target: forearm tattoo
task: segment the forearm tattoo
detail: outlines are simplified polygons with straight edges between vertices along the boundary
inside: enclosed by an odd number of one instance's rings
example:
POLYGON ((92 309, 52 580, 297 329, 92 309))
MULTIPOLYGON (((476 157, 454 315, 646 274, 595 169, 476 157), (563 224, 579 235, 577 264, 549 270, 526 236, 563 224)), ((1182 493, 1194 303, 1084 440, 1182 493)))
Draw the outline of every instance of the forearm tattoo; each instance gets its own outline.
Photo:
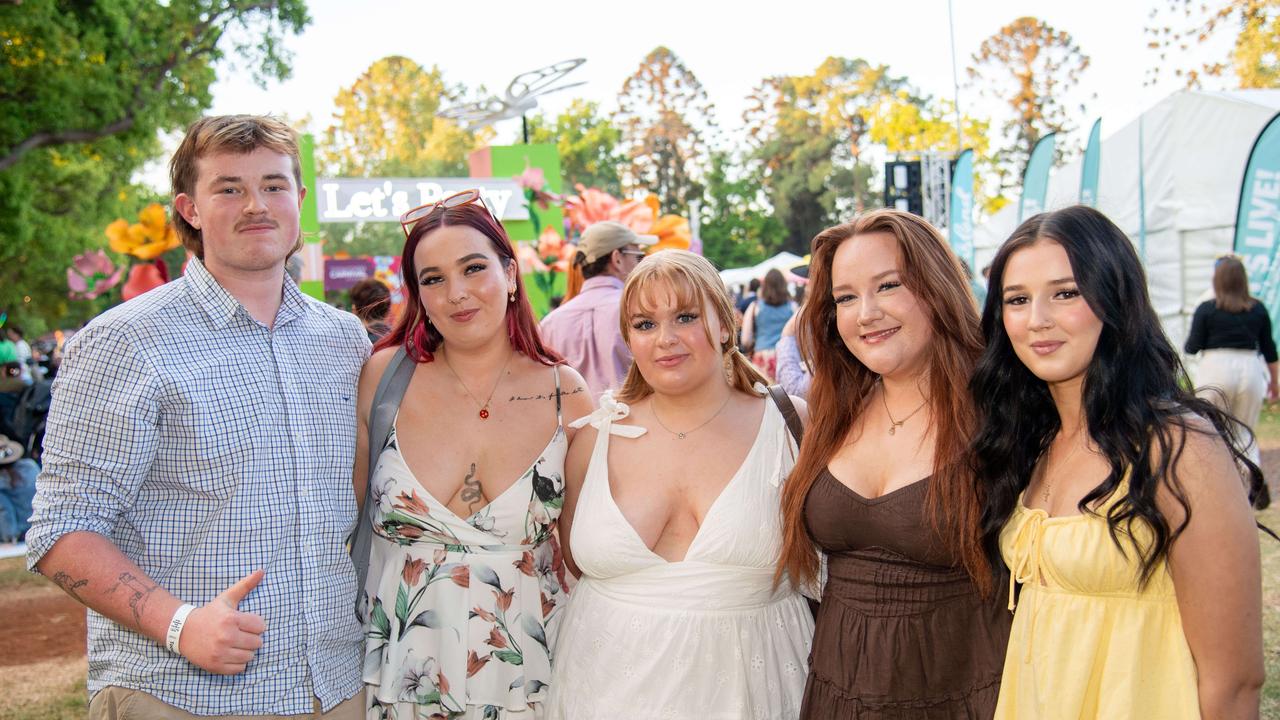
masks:
POLYGON ((115 587, 125 586, 126 592, 131 593, 129 600, 129 606, 132 612, 136 631, 142 632, 142 619, 146 604, 154 591, 158 589, 158 585, 148 584, 142 579, 135 576, 126 571, 119 576, 119 582, 115 587))
POLYGON ((464 479, 463 488, 460 496, 462 500, 468 504, 468 509, 473 515, 476 509, 476 505, 484 499, 483 492, 476 474, 476 464, 471 462, 469 471, 464 479))
POLYGON ((75 579, 63 571, 59 571, 50 579, 74 599, 81 604, 85 604, 85 602, 80 596, 77 591, 88 584, 88 579, 75 579))

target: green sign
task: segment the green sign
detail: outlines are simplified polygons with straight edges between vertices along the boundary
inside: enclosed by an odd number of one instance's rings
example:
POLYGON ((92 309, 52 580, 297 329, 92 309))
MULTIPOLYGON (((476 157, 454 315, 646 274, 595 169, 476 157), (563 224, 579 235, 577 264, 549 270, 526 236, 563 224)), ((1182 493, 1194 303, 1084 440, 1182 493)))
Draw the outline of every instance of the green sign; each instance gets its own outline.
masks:
POLYGON ((1044 211, 1050 170, 1053 162, 1055 146, 1055 133, 1048 133, 1037 142, 1030 155, 1023 177, 1023 192, 1019 203, 1018 222, 1044 211))
POLYGON ((1097 199, 1100 164, 1100 118, 1094 123, 1090 132, 1082 163, 1082 172, 1079 199, 1079 203, 1092 207, 1097 207, 1097 199))
MULTIPOLYGON (((1280 270, 1277 266, 1277 234, 1280 229, 1280 114, 1276 114, 1268 123, 1256 139, 1244 173, 1238 208, 1234 244, 1235 252, 1243 258, 1250 279, 1250 293, 1262 301, 1274 319, 1280 311, 1280 270)), ((1272 322, 1273 334, 1280 330, 1280 323, 1272 322)))

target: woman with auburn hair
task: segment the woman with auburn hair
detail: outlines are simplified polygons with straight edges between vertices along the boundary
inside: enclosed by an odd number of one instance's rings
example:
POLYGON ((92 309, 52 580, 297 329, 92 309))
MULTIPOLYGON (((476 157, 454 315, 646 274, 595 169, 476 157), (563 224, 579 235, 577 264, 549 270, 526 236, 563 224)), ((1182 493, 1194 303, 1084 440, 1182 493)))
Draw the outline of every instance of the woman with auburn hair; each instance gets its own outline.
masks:
POLYGON ((365 592, 366 649, 364 670, 369 718, 451 717, 472 720, 535 720, 543 717, 557 627, 567 591, 555 530, 564 495, 563 465, 573 431, 564 421, 591 412, 585 382, 541 343, 507 234, 473 189, 402 216, 407 238, 401 262, 407 306, 395 329, 379 343, 359 382, 356 495, 364 498, 366 481, 372 484, 373 534, 365 592), (369 437, 374 392, 392 364, 412 363, 408 383, 387 437, 369 437), (371 472, 367 468, 370 442, 381 448, 371 472))
POLYGON ((1242 449, 1255 464, 1260 462, 1260 452, 1252 433, 1259 419, 1264 397, 1276 400, 1280 394, 1278 384, 1278 357, 1270 316, 1264 304, 1250 296, 1248 277, 1243 263, 1237 257, 1227 256, 1218 259, 1215 264, 1212 283, 1215 297, 1199 305, 1195 311, 1184 349, 1189 354, 1202 353, 1196 378, 1199 394, 1239 420, 1249 429, 1248 433, 1241 433, 1242 449), (1265 373, 1258 362, 1260 354, 1266 365, 1265 373))
POLYGON ((596 413, 573 424, 589 424, 574 441, 567 464, 568 490, 561 526, 567 565, 579 578, 561 626, 548 715, 555 720, 630 718, 790 720, 798 716, 813 622, 805 602, 788 583, 774 584, 773 571, 780 545, 777 509, 779 487, 791 468, 801 418, 791 400, 761 386, 763 378, 736 348, 733 308, 718 274, 708 260, 683 250, 666 250, 644 259, 628 278, 622 294, 622 333, 635 359, 617 399, 606 392, 596 413))
POLYGON ((981 348, 977 311, 960 263, 935 228, 917 216, 893 210, 877 210, 821 232, 813 241, 808 299, 800 315, 798 335, 812 366, 807 437, 782 498, 784 548, 777 572, 799 584, 811 583, 818 574, 818 549, 828 557, 827 578, 818 617, 802 718, 989 719, 994 711, 1010 619, 994 600, 992 571, 982 551, 979 518, 981 501, 966 453, 976 422, 966 385, 981 348))
POLYGON ((1261 472, 1232 446, 1236 421, 1186 388, 1183 368, 1149 300, 1145 273, 1128 237, 1101 213, 1084 205, 1030 217, 1002 246, 993 261, 982 325, 987 344, 971 384, 982 422, 973 447, 984 491, 983 528, 988 547, 1010 567, 1009 609, 1016 607, 996 717, 1010 719, 1143 718, 1257 718, 1263 673, 1259 544, 1240 467, 1246 470, 1253 494, 1261 490, 1261 472))

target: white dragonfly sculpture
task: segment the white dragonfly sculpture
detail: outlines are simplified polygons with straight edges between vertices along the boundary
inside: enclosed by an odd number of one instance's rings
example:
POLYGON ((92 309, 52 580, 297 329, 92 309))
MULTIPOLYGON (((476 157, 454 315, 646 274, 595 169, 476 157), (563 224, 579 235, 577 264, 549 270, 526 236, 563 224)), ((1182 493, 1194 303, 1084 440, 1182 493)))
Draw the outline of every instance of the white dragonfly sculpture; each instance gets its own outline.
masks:
POLYGON ((576 58, 559 62, 542 68, 517 75, 509 84, 501 97, 494 95, 486 99, 449 108, 437 113, 439 117, 455 120, 472 130, 493 124, 501 120, 521 117, 524 141, 528 144, 528 130, 526 114, 537 106, 537 98, 550 93, 579 86, 586 83, 580 82, 550 87, 585 62, 585 58, 576 58))

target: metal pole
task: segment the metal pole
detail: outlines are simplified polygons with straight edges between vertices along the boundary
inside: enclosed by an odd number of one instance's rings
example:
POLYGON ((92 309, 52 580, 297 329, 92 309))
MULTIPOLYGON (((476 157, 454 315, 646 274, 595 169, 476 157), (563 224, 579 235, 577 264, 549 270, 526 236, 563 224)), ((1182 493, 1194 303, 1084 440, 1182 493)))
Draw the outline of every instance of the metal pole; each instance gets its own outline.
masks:
POLYGON ((956 128, 957 132, 957 145, 956 150, 957 154, 963 151, 964 147, 962 131, 962 120, 959 95, 958 73, 956 59, 953 10, 952 5, 952 0, 948 0, 948 14, 951 48, 954 93, 955 97, 956 128))

